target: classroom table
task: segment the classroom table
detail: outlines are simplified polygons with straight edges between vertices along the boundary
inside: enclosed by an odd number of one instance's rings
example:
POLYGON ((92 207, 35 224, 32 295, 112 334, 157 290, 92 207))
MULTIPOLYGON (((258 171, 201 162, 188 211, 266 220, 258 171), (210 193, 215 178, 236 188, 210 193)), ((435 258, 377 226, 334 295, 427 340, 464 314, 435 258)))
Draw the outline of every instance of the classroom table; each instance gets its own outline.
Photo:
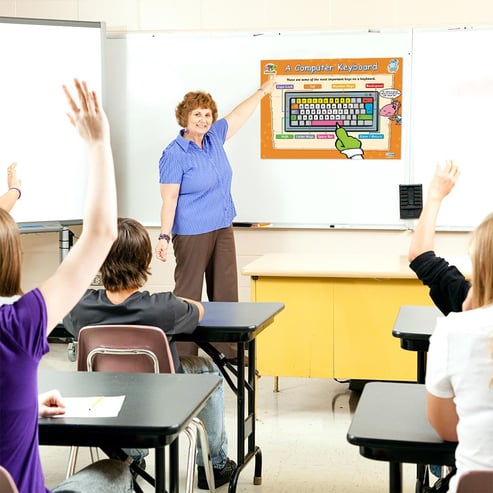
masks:
POLYGON ((451 466, 455 465, 455 456, 456 442, 444 442, 431 426, 426 416, 425 395, 425 387, 421 384, 384 382, 369 382, 364 387, 347 434, 348 443, 359 446, 360 454, 366 458, 389 462, 389 493, 402 493, 402 463, 423 464, 433 464, 451 466))
POLYGON ((437 318, 444 315, 435 306, 428 306, 406 305, 400 307, 392 331, 392 335, 400 339, 400 345, 402 349, 409 350, 417 352, 417 383, 425 383, 427 353, 429 345, 429 339, 435 327, 437 318))
POLYGON ((284 309, 284 304, 279 302, 252 303, 248 302, 203 302, 205 314, 196 330, 191 334, 180 334, 174 337, 178 341, 192 341, 198 344, 214 361, 220 369, 225 379, 237 398, 237 461, 238 467, 230 481, 228 492, 232 493, 236 491, 239 475, 249 461, 255 456, 254 484, 261 485, 262 471, 262 457, 260 448, 256 443, 255 429, 256 395, 256 337, 267 327, 272 324, 276 315, 284 309), (228 342, 237 344, 237 366, 233 366, 222 353, 213 346, 212 342, 228 342), (248 360, 245 365, 245 354, 248 360), (248 444, 245 450, 245 440, 248 444))
POLYGON ((118 417, 107 418, 39 418, 39 441, 41 445, 118 447, 147 448, 155 448, 155 492, 166 493, 165 454, 165 447, 169 445, 169 493, 179 493, 179 465, 178 436, 201 410, 209 397, 220 383, 220 378, 215 375, 163 374, 85 372, 40 371, 38 377, 38 387, 41 392, 56 388, 60 390, 63 396, 97 396, 126 395, 118 417))

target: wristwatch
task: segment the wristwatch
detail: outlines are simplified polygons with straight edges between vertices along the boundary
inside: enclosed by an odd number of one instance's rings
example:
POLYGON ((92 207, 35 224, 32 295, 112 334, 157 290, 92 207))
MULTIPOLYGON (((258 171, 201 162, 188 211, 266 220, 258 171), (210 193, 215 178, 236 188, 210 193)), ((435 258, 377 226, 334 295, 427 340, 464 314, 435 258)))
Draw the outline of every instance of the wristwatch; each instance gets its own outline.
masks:
POLYGON ((160 240, 165 239, 167 242, 168 243, 170 242, 171 238, 168 234, 161 233, 160 235, 159 233, 158 240, 160 240))

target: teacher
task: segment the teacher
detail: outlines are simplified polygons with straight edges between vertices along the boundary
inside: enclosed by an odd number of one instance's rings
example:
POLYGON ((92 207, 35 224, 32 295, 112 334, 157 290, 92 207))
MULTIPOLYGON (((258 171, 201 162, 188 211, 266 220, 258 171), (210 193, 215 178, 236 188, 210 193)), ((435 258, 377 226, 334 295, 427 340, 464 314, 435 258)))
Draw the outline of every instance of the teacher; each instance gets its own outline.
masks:
MULTIPOLYGON (((275 85, 275 77, 273 76, 249 97, 238 105, 226 117, 218 119, 217 105, 209 93, 199 91, 187 93, 177 107, 175 114, 178 123, 182 128, 177 137, 165 148, 159 162, 160 190, 162 201, 160 222, 161 227, 155 254, 159 260, 166 262, 171 239, 176 262, 174 295, 201 301, 204 276, 209 301, 238 301, 238 286, 235 244, 232 222, 236 212, 231 193, 232 169, 223 146, 244 124, 253 113, 263 97, 271 93, 275 85)), ((235 361, 235 345, 217 344, 217 348, 223 352, 228 359, 235 361)), ((180 343, 179 347, 180 355, 197 354, 198 350, 196 344, 180 343)))

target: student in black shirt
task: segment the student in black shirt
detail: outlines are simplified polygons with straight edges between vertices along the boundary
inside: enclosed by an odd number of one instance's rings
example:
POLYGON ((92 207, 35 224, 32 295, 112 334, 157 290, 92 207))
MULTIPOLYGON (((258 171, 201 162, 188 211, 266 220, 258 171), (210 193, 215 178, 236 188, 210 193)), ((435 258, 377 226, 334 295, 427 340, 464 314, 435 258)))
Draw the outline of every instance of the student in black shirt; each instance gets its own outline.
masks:
POLYGON ((451 265, 443 258, 436 255, 434 249, 435 230, 437 217, 443 200, 454 187, 460 175, 460 169, 451 161, 447 161, 443 168, 437 164, 435 172, 429 187, 426 200, 411 241, 408 256, 410 267, 424 284, 430 288, 430 296, 437 307, 446 315, 451 312, 459 312, 464 310, 469 303, 470 283, 460 271, 455 266, 451 265))

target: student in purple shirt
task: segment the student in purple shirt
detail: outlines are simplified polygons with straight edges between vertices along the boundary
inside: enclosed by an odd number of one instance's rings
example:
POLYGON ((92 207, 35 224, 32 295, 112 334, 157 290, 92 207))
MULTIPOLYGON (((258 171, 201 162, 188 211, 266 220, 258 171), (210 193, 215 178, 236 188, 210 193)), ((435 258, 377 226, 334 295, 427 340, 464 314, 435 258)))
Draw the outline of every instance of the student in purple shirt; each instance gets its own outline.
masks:
MULTIPOLYGON (((86 144, 89 164, 89 174, 82 234, 70 252, 54 273, 38 287, 24 294, 21 288, 22 248, 19 229, 6 209, 0 208, 0 297, 20 296, 17 300, 0 306, 0 463, 10 473, 20 493, 46 493, 38 446, 38 415, 49 416, 64 413, 63 400, 55 390, 38 396, 37 385, 37 372, 41 357, 49 351, 47 334, 80 299, 104 260, 117 234, 116 191, 108 122, 95 93, 88 90, 87 85, 76 80, 77 103, 64 86, 69 108, 68 117, 86 144)), ((132 479, 127 464, 109 459, 94 464, 61 483, 52 491, 58 493, 128 492, 132 491, 132 479)))
MULTIPOLYGON (((275 85, 275 76, 268 80, 253 94, 237 106, 225 118, 218 119, 217 105, 209 93, 201 92, 188 92, 177 106, 175 115, 181 130, 178 136, 165 148, 159 162, 160 190, 162 200, 160 233, 155 252, 159 260, 166 261, 171 238, 176 262, 174 295, 200 301, 202 297, 203 280, 205 275, 208 301, 238 301, 236 254, 232 224, 236 212, 231 193, 232 170, 223 146, 244 124, 252 114, 264 96, 271 93, 275 85)), ((236 357, 235 348, 222 344, 216 345, 230 360, 236 357)), ((180 342, 179 347, 180 354, 198 354, 196 345, 186 347, 180 342)))

